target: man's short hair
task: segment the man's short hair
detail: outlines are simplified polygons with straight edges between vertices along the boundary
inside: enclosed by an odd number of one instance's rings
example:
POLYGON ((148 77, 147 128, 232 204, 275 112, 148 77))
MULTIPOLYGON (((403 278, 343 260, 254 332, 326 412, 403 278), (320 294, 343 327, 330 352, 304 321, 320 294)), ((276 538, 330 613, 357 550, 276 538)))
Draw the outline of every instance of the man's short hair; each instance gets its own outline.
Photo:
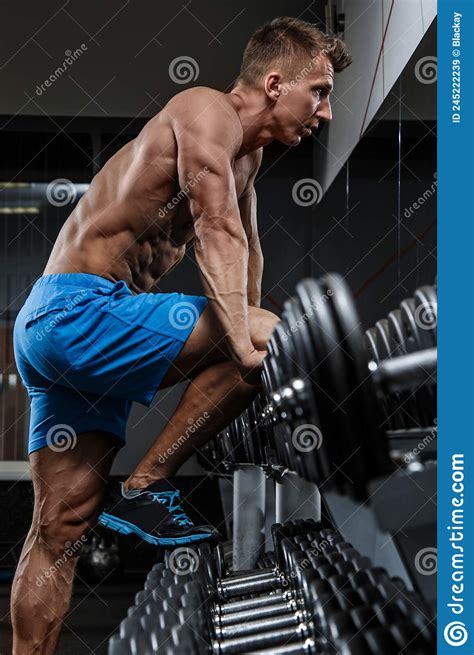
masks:
POLYGON ((345 43, 337 37, 326 34, 313 24, 291 17, 279 17, 263 25, 254 32, 245 48, 238 82, 248 85, 252 85, 260 81, 272 68, 277 67, 287 74, 290 78, 294 78, 321 54, 328 56, 336 72, 340 72, 352 63, 351 55, 345 43))

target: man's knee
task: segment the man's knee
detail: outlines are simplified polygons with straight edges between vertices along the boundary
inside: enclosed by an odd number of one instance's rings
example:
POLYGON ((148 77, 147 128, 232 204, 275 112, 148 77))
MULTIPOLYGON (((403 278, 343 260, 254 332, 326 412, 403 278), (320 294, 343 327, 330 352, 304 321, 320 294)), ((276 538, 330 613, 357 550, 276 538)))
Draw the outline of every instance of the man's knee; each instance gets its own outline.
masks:
POLYGON ((280 318, 271 312, 261 308, 253 307, 249 307, 249 324, 251 339, 254 346, 257 350, 265 350, 268 342, 280 318))
POLYGON ((34 532, 40 540, 42 545, 46 547, 53 554, 60 556, 65 555, 73 559, 79 556, 82 547, 86 540, 91 528, 91 523, 83 520, 73 523, 62 515, 57 518, 55 527, 48 521, 43 522, 39 519, 31 526, 34 532))
POLYGON ((35 495, 33 525, 41 539, 55 548, 66 542, 74 543, 85 539, 83 535, 87 534, 96 521, 106 481, 114 455, 110 442, 101 432, 81 433, 74 448, 62 453, 57 453, 45 447, 30 454, 30 462, 35 495))
POLYGON ((95 526, 101 498, 101 494, 88 492, 88 489, 76 489, 62 498, 52 498, 42 502, 41 498, 37 499, 33 527, 43 543, 56 553, 60 553, 66 549, 71 552, 71 557, 78 556, 82 546, 85 542, 90 531, 95 526))

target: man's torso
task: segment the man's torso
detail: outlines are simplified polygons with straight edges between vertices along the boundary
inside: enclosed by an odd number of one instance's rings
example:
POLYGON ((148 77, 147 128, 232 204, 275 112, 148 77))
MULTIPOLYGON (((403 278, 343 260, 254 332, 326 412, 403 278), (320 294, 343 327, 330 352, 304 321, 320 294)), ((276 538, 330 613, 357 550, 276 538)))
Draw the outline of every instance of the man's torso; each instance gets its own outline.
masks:
MULTIPOLYGON (((156 282, 183 259, 187 246, 194 238, 193 223, 185 190, 180 188, 178 182, 178 154, 172 118, 163 110, 148 122, 137 137, 118 151, 94 178, 88 190, 65 223, 54 246, 44 274, 74 272, 91 273, 112 280, 124 279, 132 291, 139 293, 152 289, 156 282)), ((257 155, 253 152, 231 161, 237 198, 241 197, 255 168, 257 155)), ((190 179, 190 183, 199 183, 199 170, 190 179)), ((228 102, 226 94, 215 91, 223 102, 228 102)))

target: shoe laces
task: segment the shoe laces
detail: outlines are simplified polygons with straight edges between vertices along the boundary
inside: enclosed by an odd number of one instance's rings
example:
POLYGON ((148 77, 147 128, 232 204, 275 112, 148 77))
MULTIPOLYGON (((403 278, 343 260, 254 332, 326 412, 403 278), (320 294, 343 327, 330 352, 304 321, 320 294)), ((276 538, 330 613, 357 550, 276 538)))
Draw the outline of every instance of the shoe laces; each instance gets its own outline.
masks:
POLYGON ((167 507, 166 508, 170 513, 174 522, 181 526, 192 526, 193 524, 182 508, 180 501, 179 503, 180 493, 178 489, 174 491, 150 492, 149 493, 154 502, 158 502, 163 505, 167 503, 167 507))

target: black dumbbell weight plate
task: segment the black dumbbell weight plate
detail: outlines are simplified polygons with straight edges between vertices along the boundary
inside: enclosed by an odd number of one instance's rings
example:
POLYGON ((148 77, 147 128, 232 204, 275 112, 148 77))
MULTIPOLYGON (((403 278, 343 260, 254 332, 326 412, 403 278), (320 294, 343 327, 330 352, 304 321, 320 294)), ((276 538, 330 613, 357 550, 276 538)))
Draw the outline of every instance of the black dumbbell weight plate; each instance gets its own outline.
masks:
POLYGON ((308 373, 313 389, 313 395, 320 421, 316 427, 320 433, 320 444, 318 449, 313 451, 314 457, 321 461, 322 478, 316 481, 327 490, 334 487, 342 491, 345 484, 344 474, 339 470, 339 464, 350 455, 352 443, 354 439, 351 428, 347 429, 348 421, 343 409, 337 403, 348 394, 344 375, 340 373, 344 362, 337 346, 337 336, 332 315, 324 296, 324 291, 318 280, 306 279, 298 284, 296 290, 303 315, 307 316, 302 333, 312 366, 308 373))
POLYGON ((400 303, 401 318, 405 328, 407 352, 415 352, 422 349, 420 333, 416 318, 416 306, 413 298, 407 298, 400 303))
POLYGON ((420 340, 422 348, 429 348, 436 347, 437 341, 437 297, 434 288, 430 286, 422 286, 416 290, 414 294, 415 310, 415 321, 419 329, 420 340))
MULTIPOLYGON (((388 359, 396 355, 396 347, 392 343, 389 328, 389 323, 387 319, 380 319, 375 325, 375 336, 381 361, 388 359)), ((390 396, 386 397, 386 404, 388 412, 387 416, 388 420, 384 426, 385 429, 389 427, 388 422, 391 429, 407 429, 404 413, 401 409, 401 398, 399 394, 395 394, 390 396)))
POLYGON ((373 385, 368 366, 369 362, 361 322, 356 310, 350 291, 341 276, 331 274, 322 279, 327 293, 332 290, 328 300, 334 313, 334 320, 339 336, 339 343, 344 359, 343 375, 347 376, 349 395, 342 401, 347 413, 348 422, 357 435, 356 446, 358 450, 350 455, 350 459, 341 464, 342 469, 349 478, 354 479, 355 491, 366 492, 366 482, 373 478, 386 473, 392 468, 388 456, 388 446, 385 434, 380 428, 381 423, 380 408, 373 385))

